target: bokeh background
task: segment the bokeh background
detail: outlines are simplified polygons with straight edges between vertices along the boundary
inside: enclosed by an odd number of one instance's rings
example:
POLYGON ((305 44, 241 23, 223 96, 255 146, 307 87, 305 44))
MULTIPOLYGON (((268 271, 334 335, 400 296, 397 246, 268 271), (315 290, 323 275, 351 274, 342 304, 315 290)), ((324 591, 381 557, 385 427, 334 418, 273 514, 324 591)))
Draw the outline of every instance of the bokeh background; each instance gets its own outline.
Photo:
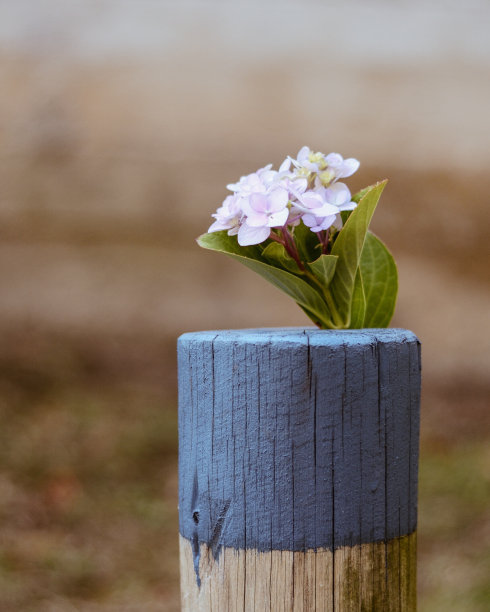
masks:
POLYGON ((0 610, 178 611, 176 376, 175 341, 181 332, 203 329, 309 324, 295 304, 246 268, 197 247, 193 239, 208 228, 211 212, 223 201, 226 183, 269 162, 277 164, 304 145, 361 159, 361 171, 349 180, 353 191, 387 176, 390 180, 373 224, 399 262, 400 294, 394 325, 413 329, 423 342, 424 373, 420 487, 419 595, 420 611, 484 611, 490 600, 490 466, 488 270, 490 167, 490 73, 489 2, 482 0, 431 2, 416 0, 327 3, 311 0, 294 1, 0 0, 0 610))

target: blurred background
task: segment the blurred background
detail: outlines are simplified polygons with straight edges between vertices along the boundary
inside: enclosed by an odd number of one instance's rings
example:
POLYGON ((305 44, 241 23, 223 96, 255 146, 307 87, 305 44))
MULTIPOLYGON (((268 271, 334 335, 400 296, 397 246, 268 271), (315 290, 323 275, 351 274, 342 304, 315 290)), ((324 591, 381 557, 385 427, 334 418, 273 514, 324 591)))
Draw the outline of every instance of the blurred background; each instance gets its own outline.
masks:
POLYGON ((390 179, 372 225, 397 257, 401 291, 393 325, 413 329, 423 342, 424 375, 421 450, 419 542, 419 610, 483 612, 490 602, 490 464, 488 272, 490 165, 490 70, 489 2, 482 0, 431 2, 345 0, 330 6, 315 0, 277 1, 0 0, 0 610, 178 611, 176 373, 175 342, 181 332, 205 329, 309 324, 298 307, 261 278, 224 257, 200 250, 193 240, 210 225, 210 215, 226 196, 225 184, 272 161, 277 166, 288 153, 294 155, 302 145, 361 159, 361 170, 349 181, 352 191, 386 177, 390 179))

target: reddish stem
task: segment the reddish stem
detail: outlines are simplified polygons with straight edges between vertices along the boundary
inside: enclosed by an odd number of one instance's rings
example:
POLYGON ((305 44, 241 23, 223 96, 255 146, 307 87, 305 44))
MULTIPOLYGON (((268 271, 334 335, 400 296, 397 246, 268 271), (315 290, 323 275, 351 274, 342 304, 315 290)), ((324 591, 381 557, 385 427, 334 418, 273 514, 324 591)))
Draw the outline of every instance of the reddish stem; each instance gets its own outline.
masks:
POLYGON ((270 232, 269 238, 275 241, 284 246, 285 246, 284 241, 276 234, 272 231, 270 232))
POLYGON ((287 252, 295 261, 300 269, 300 270, 304 271, 305 269, 303 263, 302 263, 293 238, 286 228, 285 226, 281 229, 283 236, 284 242, 284 246, 287 252))
POLYGON ((329 228, 325 231, 321 231, 316 233, 317 235, 322 248, 322 254, 328 254, 328 253, 329 228))

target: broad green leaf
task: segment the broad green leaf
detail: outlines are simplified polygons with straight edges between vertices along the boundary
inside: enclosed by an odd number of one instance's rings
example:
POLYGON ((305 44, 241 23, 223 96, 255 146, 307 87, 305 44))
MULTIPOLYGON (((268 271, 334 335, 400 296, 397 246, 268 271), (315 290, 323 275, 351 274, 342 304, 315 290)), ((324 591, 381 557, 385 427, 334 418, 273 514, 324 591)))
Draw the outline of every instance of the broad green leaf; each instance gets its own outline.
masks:
POLYGON ((201 247, 217 251, 225 252, 229 254, 233 253, 250 259, 254 259, 259 261, 263 261, 262 256, 262 248, 257 245, 243 247, 239 245, 236 236, 229 236, 226 230, 217 232, 207 233, 202 235, 197 238, 197 242, 201 247))
POLYGON ((309 312, 323 327, 332 327, 328 309, 321 295, 311 286, 299 277, 284 270, 272 266, 257 259, 248 257, 243 254, 244 249, 237 244, 236 237, 229 237, 225 231, 205 234, 199 237, 197 241, 201 247, 224 253, 237 260, 257 273, 295 300, 304 310, 309 312))
POLYGON ((361 255, 360 266, 366 300, 366 312, 363 327, 374 327, 378 328, 387 327, 393 315, 396 301, 398 286, 397 267, 391 254, 383 243, 372 233, 368 232, 361 255))
MULTIPOLYGON (((303 311, 314 324, 323 329, 327 328, 326 327, 325 323, 319 320, 319 318, 306 308, 297 303, 297 304, 303 311)), ((331 323, 330 325, 327 327, 331 327, 331 323)))
POLYGON ((360 268, 358 268, 356 275, 353 293, 352 302, 350 326, 350 329, 359 329, 364 327, 366 308, 366 301, 365 292, 363 284, 363 279, 360 268))
POLYGON ((362 189, 351 197, 352 201, 359 203, 362 198, 371 190, 373 186, 369 186, 362 189))
MULTIPOLYGON (((371 188, 371 186, 367 186, 369 187, 364 188, 351 197, 352 201, 358 203, 371 188)), ((344 225, 350 216, 352 212, 351 210, 345 210, 347 211, 343 211, 339 214, 341 215, 342 223, 344 225)))
POLYGON ((349 217, 352 212, 353 211, 343 211, 339 214, 341 215, 342 225, 346 225, 345 224, 349 217))
POLYGON ((336 271, 329 288, 337 309, 337 316, 333 313, 335 319, 341 321, 342 326, 348 328, 351 323, 351 309, 356 275, 368 227, 375 209, 386 183, 383 181, 368 188, 337 237, 333 246, 331 254, 338 256, 336 271))
POLYGON ((294 259, 286 252, 285 247, 277 242, 270 242, 264 249, 262 252, 262 258, 266 260, 276 267, 287 270, 295 274, 302 274, 302 273, 294 259))
POLYGON ((331 281, 334 275, 338 257, 333 255, 329 255, 323 254, 316 260, 308 264, 317 279, 327 288, 331 281))

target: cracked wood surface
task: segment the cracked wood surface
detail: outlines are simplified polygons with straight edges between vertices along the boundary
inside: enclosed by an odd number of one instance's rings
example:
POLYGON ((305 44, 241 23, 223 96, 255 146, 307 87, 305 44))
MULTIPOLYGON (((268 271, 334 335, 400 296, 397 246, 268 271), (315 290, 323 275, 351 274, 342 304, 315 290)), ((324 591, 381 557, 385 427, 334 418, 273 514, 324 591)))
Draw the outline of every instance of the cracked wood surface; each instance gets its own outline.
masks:
POLYGON ((407 589, 401 585, 410 573, 410 584, 414 586, 414 565, 397 543, 415 532, 417 513, 417 470, 420 388, 420 344, 412 332, 397 329, 333 331, 292 328, 202 332, 186 334, 179 339, 179 482, 180 534, 191 544, 195 586, 206 600, 204 581, 231 589, 228 579, 210 579, 214 572, 205 568, 220 568, 223 562, 243 587, 246 601, 268 597, 274 609, 276 599, 292 599, 283 585, 290 583, 307 610, 321 609, 316 597, 325 580, 316 581, 318 564, 330 567, 319 575, 333 574, 327 585, 333 606, 341 591, 353 602, 369 601, 373 596, 412 601, 412 596, 399 599, 407 589), (377 577, 384 558, 384 591, 377 577), (357 577, 361 569, 367 577, 357 577))
POLYGON ((322 549, 303 552, 283 551, 259 552, 255 550, 237 550, 224 547, 217 561, 207 545, 201 544, 200 565, 201 587, 197 586, 193 564, 193 553, 191 543, 180 535, 181 589, 182 611, 187 612, 298 612, 303 611, 334 612, 414 612, 416 608, 416 533, 392 541, 340 548, 334 551, 322 549))

